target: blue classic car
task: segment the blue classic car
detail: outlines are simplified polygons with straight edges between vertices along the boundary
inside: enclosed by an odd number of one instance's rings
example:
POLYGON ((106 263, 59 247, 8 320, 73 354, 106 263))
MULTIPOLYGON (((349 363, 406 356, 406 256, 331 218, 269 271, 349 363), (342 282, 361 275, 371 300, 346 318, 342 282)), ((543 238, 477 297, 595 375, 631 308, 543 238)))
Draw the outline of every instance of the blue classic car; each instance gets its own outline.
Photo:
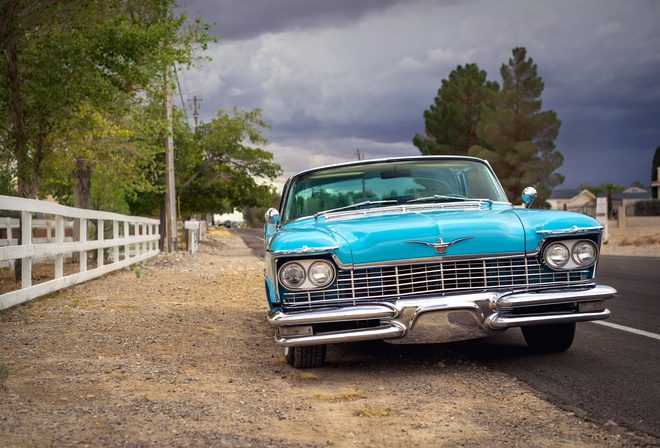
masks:
POLYGON ((529 209, 537 191, 529 187, 523 193, 525 209, 512 206, 488 163, 472 157, 426 156, 354 162, 306 170, 290 177, 283 190, 280 211, 271 208, 266 214, 265 239, 265 288, 269 307, 268 320, 277 330, 275 342, 284 347, 288 363, 297 368, 320 367, 325 361, 327 344, 380 339, 393 344, 441 343, 489 336, 512 327, 520 327, 529 346, 542 352, 559 352, 568 349, 573 341, 576 322, 608 318, 610 313, 604 302, 617 294, 612 287, 593 283, 601 240, 602 226, 589 216, 570 212, 529 209))

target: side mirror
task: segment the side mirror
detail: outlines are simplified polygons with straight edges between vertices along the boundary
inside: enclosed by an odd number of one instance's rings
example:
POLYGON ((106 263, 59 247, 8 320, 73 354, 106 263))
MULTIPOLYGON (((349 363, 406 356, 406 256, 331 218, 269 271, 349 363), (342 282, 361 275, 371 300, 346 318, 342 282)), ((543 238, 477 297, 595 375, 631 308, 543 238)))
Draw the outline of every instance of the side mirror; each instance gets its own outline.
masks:
POLYGON ((522 199, 525 204, 525 208, 527 209, 531 208, 532 204, 536 198, 537 196, 537 191, 535 188, 531 187, 527 187, 523 190, 522 195, 522 199))
POLYGON ((265 218, 266 222, 274 226, 279 222, 280 215, 278 210, 274 208, 269 208, 265 214, 265 218))

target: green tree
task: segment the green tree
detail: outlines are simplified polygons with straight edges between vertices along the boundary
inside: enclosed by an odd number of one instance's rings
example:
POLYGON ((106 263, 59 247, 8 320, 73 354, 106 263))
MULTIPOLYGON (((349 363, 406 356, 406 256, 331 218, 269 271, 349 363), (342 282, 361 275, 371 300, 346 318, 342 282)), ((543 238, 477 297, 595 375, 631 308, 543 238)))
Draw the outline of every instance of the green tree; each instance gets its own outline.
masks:
POLYGON ((220 110, 211 122, 200 125, 192 138, 181 132, 174 137, 178 147, 188 149, 178 152, 175 157, 175 169, 177 177, 177 187, 181 200, 181 214, 230 213, 235 209, 241 210, 248 206, 264 206, 268 204, 273 193, 273 186, 257 179, 273 181, 281 172, 280 164, 273 162, 273 154, 262 148, 268 144, 268 140, 262 135, 263 129, 270 129, 270 125, 261 120, 261 109, 241 110, 234 107, 233 111, 220 110))
MULTIPOLYGON (((653 157, 652 178, 652 182, 658 180, 658 167, 660 167, 660 146, 657 147, 653 157)), ((658 187, 652 187, 652 197, 659 198, 658 191, 658 187)))
MULTIPOLYGON (((195 215, 229 213, 235 209, 243 210, 247 207, 264 207, 268 205, 274 193, 273 187, 263 181, 272 180, 282 172, 279 164, 273 162, 273 154, 263 149, 269 142, 262 135, 263 130, 270 129, 269 125, 261 120, 261 109, 239 110, 235 108, 231 111, 220 110, 211 122, 199 125, 196 132, 191 131, 179 110, 175 109, 174 129, 175 153, 175 183, 182 215, 195 215)), ((156 215, 163 206, 163 196, 157 192, 164 189, 164 158, 161 154, 151 165, 143 167, 156 187, 154 191, 138 193, 135 197, 127 199, 132 214, 156 215)))
POLYGON ((478 143, 476 131, 481 112, 484 107, 491 105, 499 89, 498 83, 486 79, 487 74, 475 64, 466 64, 465 67, 459 65, 455 70, 451 72, 448 79, 444 79, 433 104, 424 112, 425 130, 425 135, 416 134, 412 143, 425 155, 437 154, 454 155, 466 155, 469 149, 478 143))
MULTIPOLYGON (((138 89, 152 90, 162 71, 176 62, 190 63, 193 43, 200 43, 202 47, 214 39, 206 33, 207 27, 198 21, 184 30, 185 16, 173 17, 169 14, 175 0, 108 0, 102 3, 79 0, 0 0, 0 44, 4 57, 0 59, 0 97, 10 99, 0 102, 0 130, 4 144, 11 148, 17 171, 17 194, 22 197, 35 197, 40 183, 42 166, 59 144, 61 149, 66 144, 53 137, 58 132, 60 136, 73 131, 79 118, 80 107, 90 104, 99 111, 129 96, 137 97, 138 89)), ((81 157, 77 171, 83 180, 87 178, 89 157, 81 157)), ((94 155, 94 151, 86 151, 87 155, 94 155)))
POLYGON ((508 64, 503 64, 500 71, 503 81, 502 88, 495 101, 496 108, 483 108, 477 128, 477 134, 483 144, 470 148, 469 155, 487 159, 497 174, 511 201, 515 203, 521 203, 521 192, 526 185, 535 185, 539 193, 539 202, 544 203, 551 193, 552 189, 563 182, 563 176, 554 172, 563 162, 563 156, 556 149, 554 143, 561 124, 554 111, 542 111, 542 102, 540 98, 544 87, 541 77, 537 73, 537 66, 531 58, 527 58, 525 48, 515 48, 508 64))

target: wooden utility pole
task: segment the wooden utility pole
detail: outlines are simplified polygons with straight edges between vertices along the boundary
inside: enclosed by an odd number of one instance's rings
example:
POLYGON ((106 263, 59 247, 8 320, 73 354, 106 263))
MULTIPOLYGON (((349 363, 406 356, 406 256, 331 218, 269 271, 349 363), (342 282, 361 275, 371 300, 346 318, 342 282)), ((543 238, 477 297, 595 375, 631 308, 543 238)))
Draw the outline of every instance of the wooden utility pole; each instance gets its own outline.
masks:
POLYGON ((177 243, 177 216, 176 197, 174 177, 173 131, 171 94, 168 87, 167 69, 163 75, 166 92, 165 95, 165 103, 167 126, 166 151, 166 220, 168 252, 175 252, 178 250, 177 243))
POLYGON ((199 114, 198 107, 200 102, 201 104, 202 98, 198 99, 196 95, 193 98, 193 132, 196 132, 196 130, 199 125, 199 114))

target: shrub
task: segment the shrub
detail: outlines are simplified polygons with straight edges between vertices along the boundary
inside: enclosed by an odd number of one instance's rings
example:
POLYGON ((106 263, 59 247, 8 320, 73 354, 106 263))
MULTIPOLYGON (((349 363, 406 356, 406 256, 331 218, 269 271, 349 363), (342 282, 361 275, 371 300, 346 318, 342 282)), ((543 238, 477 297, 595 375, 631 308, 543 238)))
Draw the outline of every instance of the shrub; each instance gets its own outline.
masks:
POLYGON ((635 203, 635 216, 660 216, 660 200, 655 200, 647 200, 639 201, 635 203))

